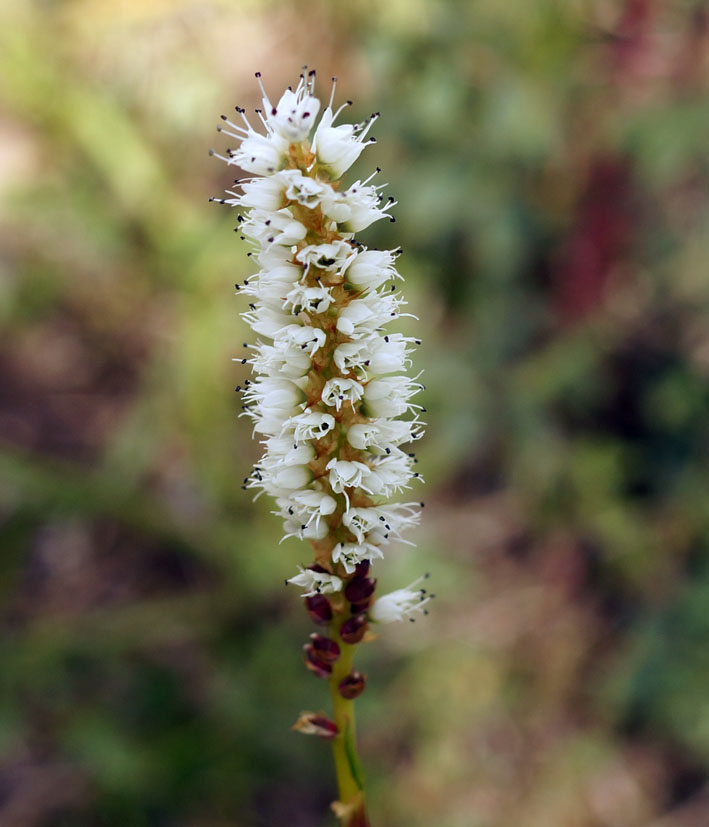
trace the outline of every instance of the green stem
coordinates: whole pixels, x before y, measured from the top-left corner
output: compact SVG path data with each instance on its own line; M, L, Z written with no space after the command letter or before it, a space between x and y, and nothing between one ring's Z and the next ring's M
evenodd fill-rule
M332 637L337 640L340 646L340 656L333 666L332 674L329 680L334 716L334 721L338 728L338 735L332 742L339 801L346 808L351 807L350 811L340 817L342 827L369 827L370 823L365 811L363 777L357 750L354 702L341 696L337 685L351 672L355 647L345 643L339 638L336 626L332 631Z

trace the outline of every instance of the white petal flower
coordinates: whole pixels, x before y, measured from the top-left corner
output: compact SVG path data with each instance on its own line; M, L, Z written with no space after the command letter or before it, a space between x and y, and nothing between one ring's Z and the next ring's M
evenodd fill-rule
M402 620L406 618L413 620L413 615L419 612L427 613L425 606L432 599L433 595L428 595L426 589L415 589L427 576L422 576L404 588L391 592L377 599L369 611L369 618L377 622L386 623Z
M384 558L381 550L376 546L370 543L344 543L340 542L335 545L332 556L333 562L342 564L347 574L352 574L355 570L358 563L376 558Z
M311 443L295 444L288 437L274 436L265 441L267 453L261 465L268 464L273 467L292 465L306 465L316 457L316 452L314 447Z
M243 140L238 150L229 153L229 162L249 172L260 175L268 175L280 169L284 162L288 146L285 140L276 136L267 137L254 132L250 137Z
M309 355L299 348L295 349L283 342L278 342L273 345L260 344L256 349L256 354L251 361L253 372L271 375L279 375L291 379L297 379L304 376L310 370L311 362Z
M306 597L315 595L316 593L325 594L337 592L341 590L342 584L342 580L338 577L329 573L312 571L312 569L305 569L299 567L300 573L286 581L307 590L301 596Z
M409 350L409 344L412 340L399 334L391 334L385 337L374 334L355 341L343 343L337 346L333 356L336 365L342 372L357 371L364 379L371 374L378 375L402 371L410 365Z
M348 430L347 439L352 446L360 450L366 450L372 448L377 449L381 452L412 441L419 439L423 433L421 424L417 419L407 420L381 418L365 423L352 425Z
M293 317L283 312L264 305L260 305L255 310L241 314L243 319L248 322L256 333L267 337L273 339L278 335L286 328L293 323ZM297 325L298 329L302 326Z
M361 290L374 290L389 280L396 278L402 278L394 268L393 263L399 251L384 251L363 249L351 261L345 272L346 280L348 284Z
M366 541L381 545L387 544L391 538L404 542L401 532L419 523L420 517L420 503L407 503L405 504L394 504L386 506L363 507L350 507L343 516L342 522L353 534L359 543Z
M333 190L330 186L318 182L309 177L305 176L300 172L294 170L289 178L285 192L286 198L308 207L315 208L325 198L329 197Z
M326 469L330 471L329 479L332 488L335 493L343 493L346 488L357 487L361 487L367 490L363 484L363 480L367 479L371 473L370 469L366 464L356 461L350 461L331 459L326 466Z
M329 105L324 111L313 140L313 150L316 154L319 162L330 169L331 174L336 178L340 177L358 158L365 146L374 140L364 141L370 127L375 120L377 116L373 115L366 123L357 125L345 124L335 127L333 123L340 111L334 113Z
M296 90L287 89L284 93L276 106L271 106L269 99L264 92L264 109L266 113L267 125L277 134L290 142L298 142L304 140L310 132L315 122L320 106L319 100L310 94L308 85L302 77Z
M408 400L421 390L421 386L407 376L394 376L381 379L374 379L365 386L364 397L366 405L366 415L375 418L397 417L419 406L415 405Z
M338 240L329 243L305 246L297 252L296 259L301 262L307 267L314 266L321 269L339 272L345 269L356 256L357 252L348 242Z
M331 189L323 193L321 200L322 210L325 215L333 219L346 232L359 232L383 217L392 217L381 206L382 198L377 187L357 181L346 192L340 193ZM385 207L394 206L390 200Z
M409 483L413 478L423 482L419 473L411 471L415 460L411 455L406 454L398 449L393 449L390 453L379 456L373 459L370 468L370 474L367 479L367 485L373 494L389 497L394 494L410 487Z
M310 489L293 495L292 500L299 505L307 509L311 509L321 516L327 516L331 514L336 510L337 504L335 499L325 492Z
M297 442L322 438L327 433L335 427L335 420L332 414L308 411L291 418L284 423L284 428L293 433L293 437Z
M296 465L286 467L281 470L277 471L273 475L273 483L277 488L288 489L297 489L302 488L309 484L312 479L312 472L308 466Z
M337 324L337 328L341 333L354 338L370 335L399 315L399 307L405 302L390 293L372 293L361 298L351 301L340 313Z
M260 244L292 245L304 238L307 232L306 227L293 218L292 214L286 209L275 211L253 209L247 219L241 223L241 231L244 236L253 240Z
M322 401L329 406L334 406L338 412L344 402L349 402L351 406L362 397L364 390L361 384L352 379L339 377L336 377L331 379L327 380L322 390Z
M303 272L301 267L291 263L283 263L278 265L269 267L258 274L258 280L261 282L271 283L273 282L284 285L292 284L301 279Z
M299 283L290 290L282 301L282 307L295 313L299 313L304 310L308 312L318 314L326 312L333 300L330 290L326 287L312 287Z
M284 536L281 542L289 537L297 537L298 539L313 540L320 540L327 536L329 529L328 524L324 521L317 520L307 523L303 523L298 516L292 516L285 520L283 524Z
M257 208L266 211L275 211L281 209L284 205L284 191L286 184L286 177L293 171L285 170L268 177L258 177L241 183L243 194L232 199L227 199L226 203L236 206Z
M325 536L329 528L328 522L322 519L334 513L337 507L337 501L327 493L313 488L307 488L303 490L294 491L287 497L278 499L279 513L287 521L284 525L290 536L295 532L298 537L300 532L310 530L319 536Z
M318 328L295 324L288 324L273 334L277 342L290 345L295 348L299 348L308 353L310 357L321 347L325 344L327 338L325 332Z
M244 399L251 403L256 403L265 409L277 409L283 411L291 411L304 400L303 391L292 381L288 379L275 377L258 377L254 382L250 383L244 394ZM283 414L287 416L291 414Z

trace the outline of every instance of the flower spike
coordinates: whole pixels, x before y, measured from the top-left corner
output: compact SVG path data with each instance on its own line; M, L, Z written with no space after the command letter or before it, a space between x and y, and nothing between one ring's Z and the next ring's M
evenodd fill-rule
M351 667L355 645L373 637L368 626L422 613L431 596L411 586L375 600L376 582L369 568L384 557L384 549L419 521L421 503L388 501L423 480L414 467L417 459L404 447L423 436L422 407L412 400L423 386L408 374L417 340L390 330L407 305L395 285L402 278L395 266L402 249L369 249L353 236L384 218L394 219L390 212L396 201L381 194L386 185L371 183L380 170L346 185L340 179L374 140L369 134L379 112L358 123L336 123L351 100L335 109L336 77L324 111L315 95L315 71L304 67L298 83L272 102L259 71L255 74L263 101L250 121L240 106L233 120L223 114L218 130L236 142L236 147L213 156L244 171L222 198L209 199L239 209L236 231L250 247L248 254L259 270L235 288L250 303L243 315L256 337L239 363L252 365L253 377L235 387L243 396L242 415L251 419L265 452L242 486L272 497L286 536L310 541L316 559L285 582L297 586L311 619L322 628L302 649L305 667L329 682L334 710L334 722L319 713L303 713L295 729L332 740L341 799L335 808L345 825L367 825L354 742L353 699L365 689L365 676Z

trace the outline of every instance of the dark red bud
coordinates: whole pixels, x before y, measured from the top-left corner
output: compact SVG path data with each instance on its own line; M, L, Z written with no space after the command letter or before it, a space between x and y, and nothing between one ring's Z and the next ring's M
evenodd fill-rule
M328 679L332 671L332 666L319 658L313 648L312 644L307 644L303 647L304 651L304 662L307 668L316 676L324 679Z
M356 565L355 571L355 578L366 577L369 571L370 567L370 560L365 560Z
M366 601L371 596L375 589L376 582L366 577L355 577L347 583L344 593L347 600L352 603L361 603Z
M310 636L314 654L322 661L329 664L334 663L338 658L340 654L340 648L338 644L330 638L321 635L313 632Z
M340 629L340 636L343 641L349 644L354 644L359 642L365 634L367 626L367 620L364 614L355 615L344 622Z
M366 676L357 671L353 671L348 675L339 683L338 688L341 696L347 699L353 699L357 697L364 691L366 684Z
M356 615L364 613L368 610L371 601L368 600L362 603L356 603L350 604L350 611L352 615Z
M333 615L332 609L328 598L323 595L316 594L310 597L305 598L305 605L309 615L314 622L319 625L325 625L329 623Z
M304 712L292 728L305 734L314 735L329 740L334 739L338 733L338 729L335 723L325 716L320 714Z

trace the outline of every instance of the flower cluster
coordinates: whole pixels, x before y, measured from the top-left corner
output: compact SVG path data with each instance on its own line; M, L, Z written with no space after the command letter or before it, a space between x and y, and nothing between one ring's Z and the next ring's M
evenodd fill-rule
M243 486L272 496L286 535L311 541L316 561L287 581L300 587L312 618L329 624L334 614L345 616L338 629L341 641L353 643L362 638L368 621L384 622L412 615L430 599L424 590L402 589L374 601L375 582L369 576L370 564L383 556L383 549L419 520L421 502L389 502L418 479L414 454L401 447L422 437L421 407L411 400L422 386L407 374L416 340L388 330L406 304L397 288L396 260L402 250L367 249L354 235L389 214L394 199L383 200L382 186L371 182L379 171L346 187L340 179L374 138L367 137L377 113L358 124L335 124L348 102L333 112L334 80L330 100L316 125L320 103L314 95L314 71L272 105L257 73L263 96L263 109L256 110L263 132L255 129L240 106L233 121L224 116L219 131L237 141L235 147L216 157L249 173L227 197L213 200L240 208L237 231L254 246L250 253L259 271L236 288L250 299L249 310L243 314L258 339L241 361L251 364L254 377L243 386L244 411L264 443L264 455ZM319 639L306 645L306 665L324 678L331 672L333 652L317 645ZM344 692L352 694L363 682L350 677Z

